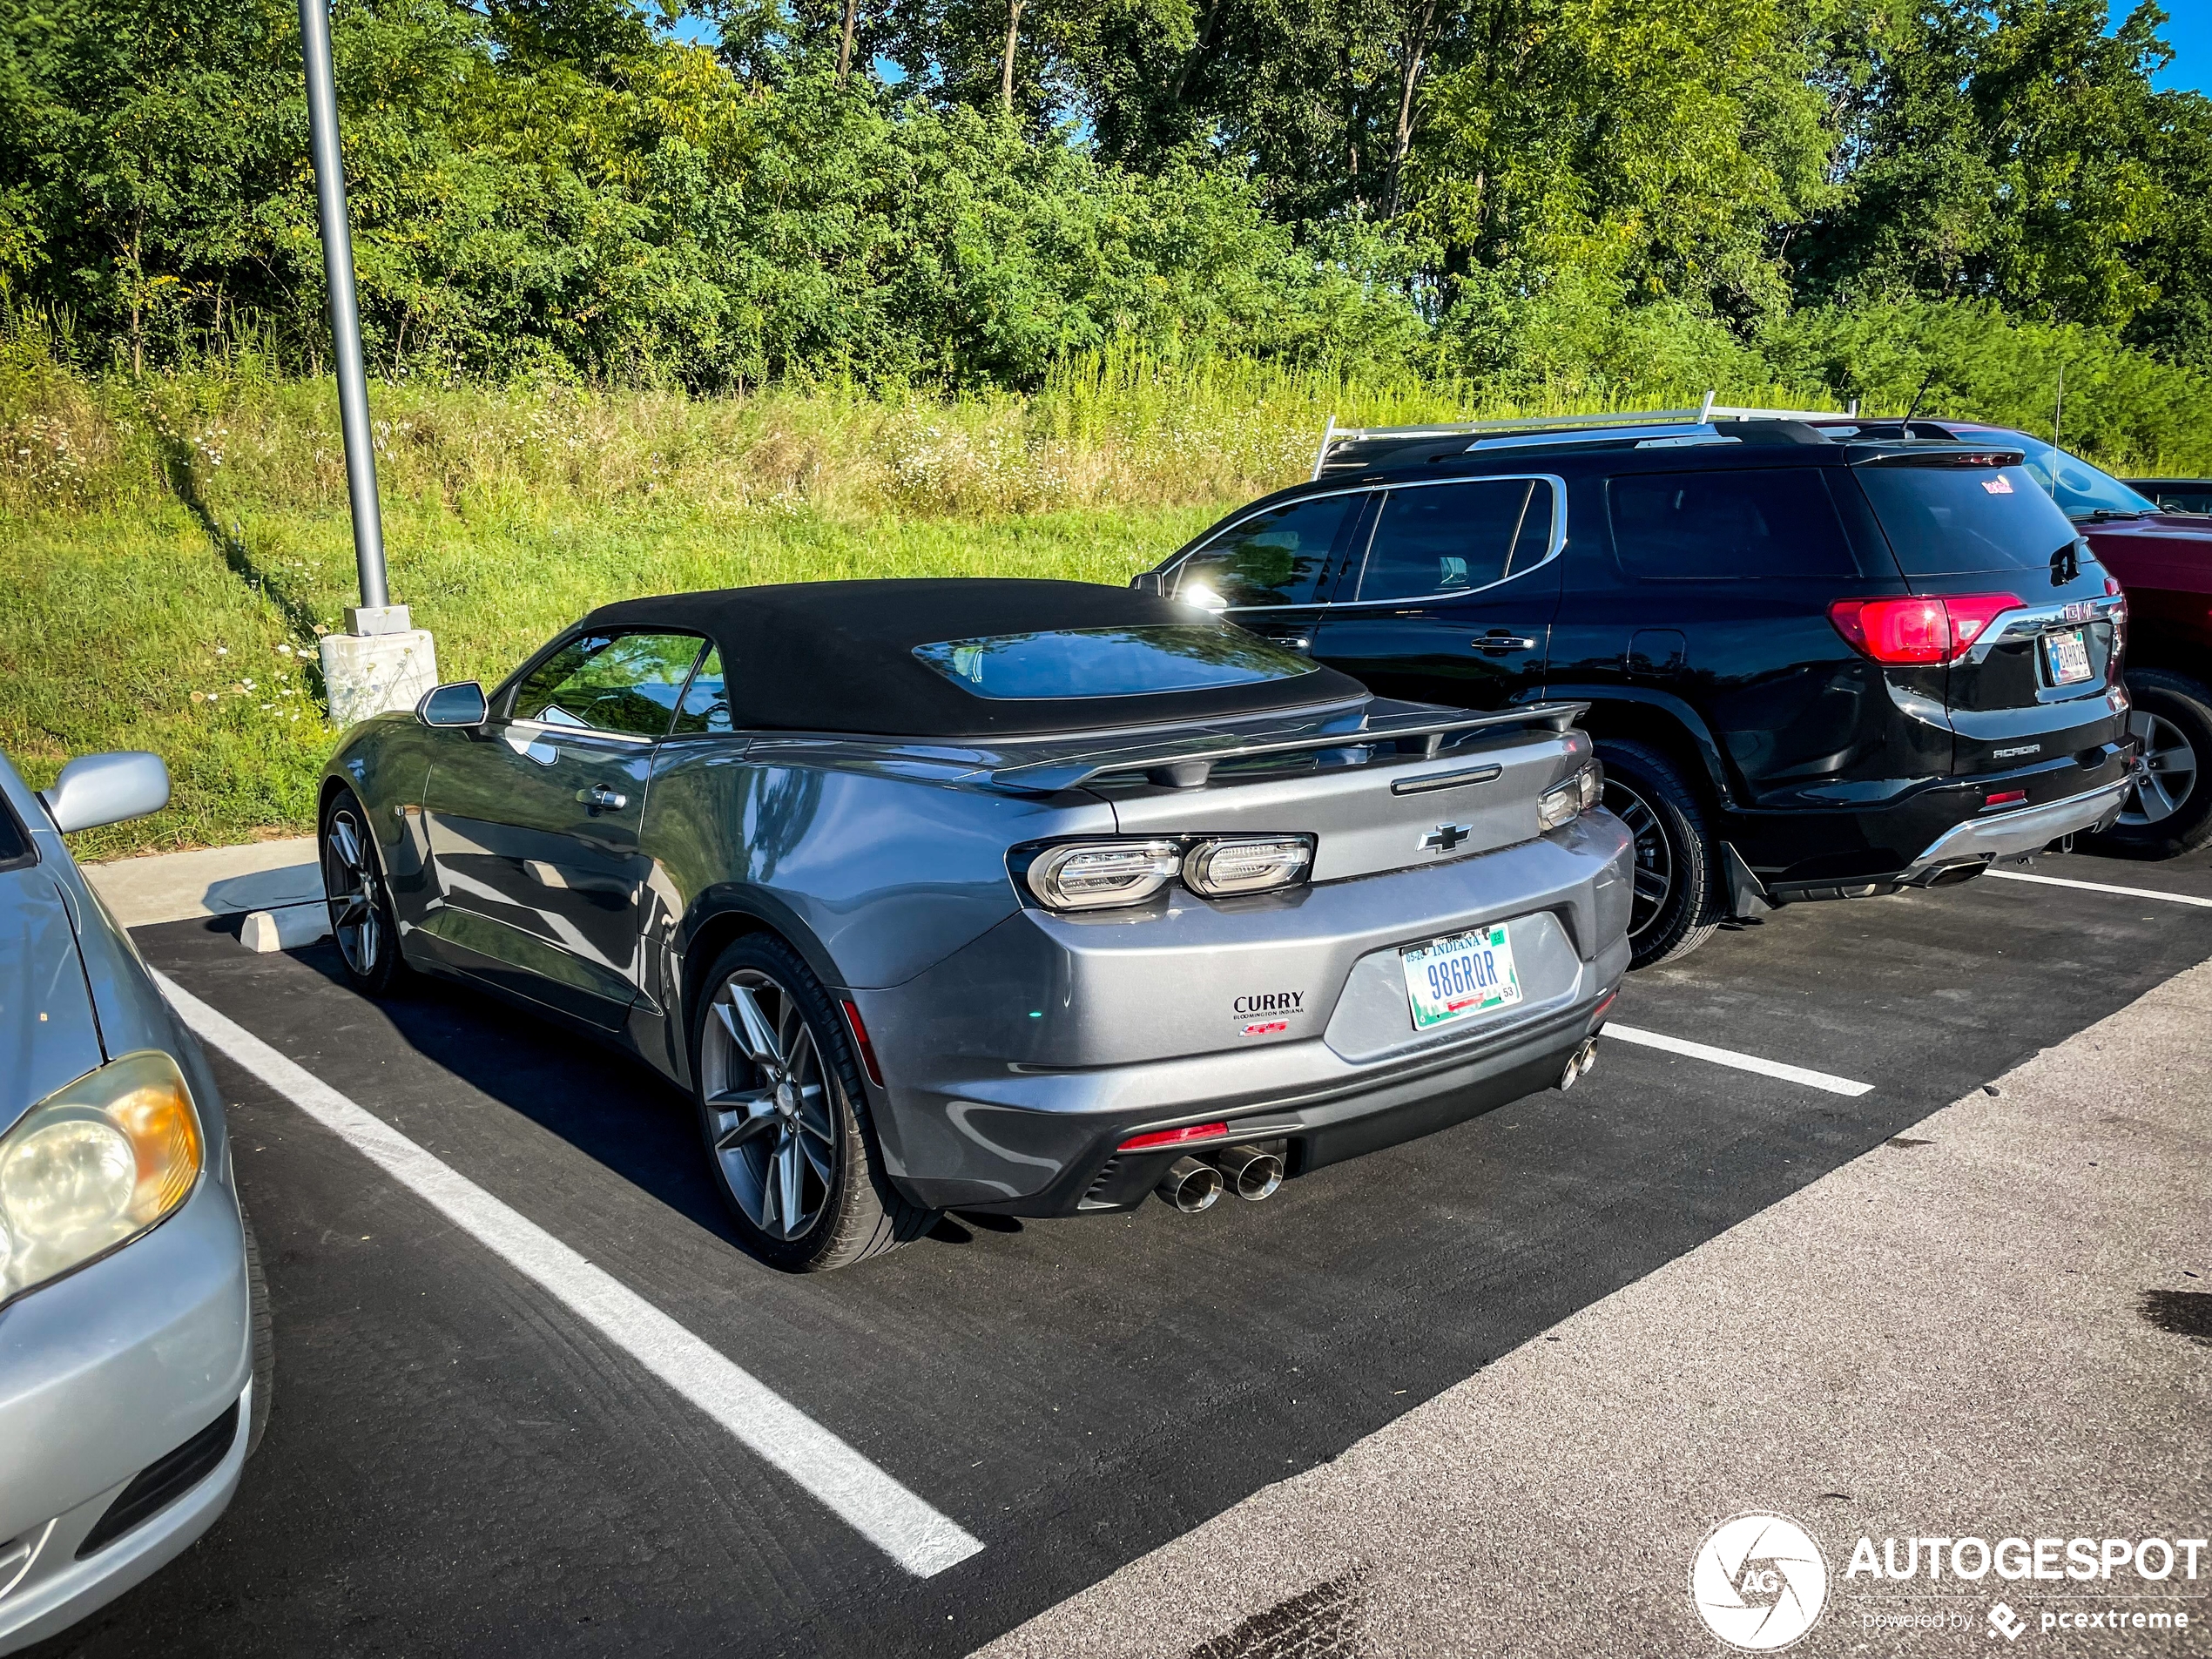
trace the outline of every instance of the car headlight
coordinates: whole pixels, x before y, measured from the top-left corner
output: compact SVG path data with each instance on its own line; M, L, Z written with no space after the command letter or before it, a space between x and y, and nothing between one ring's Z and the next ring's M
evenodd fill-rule
M1602 788L1602 767L1595 759L1581 768L1574 777L1546 792L1537 799L1540 829L1546 832L1563 826L1584 812L1595 809L1599 804Z
M1047 849L1029 867L1026 878L1032 893L1047 906L1057 909L1089 909L1138 903L1157 893L1181 867L1181 848L1172 840L1072 843Z
M1216 896L1265 891L1291 885L1303 876L1313 860L1311 840L1301 836L1217 838L1198 842L1185 856L1182 868L1184 883L1203 895Z
M181 1205L193 1188L205 1159L204 1138L188 1088L173 1058L157 1050L129 1054L87 1075L33 1106L0 1140L0 1303L87 1263L149 1230Z

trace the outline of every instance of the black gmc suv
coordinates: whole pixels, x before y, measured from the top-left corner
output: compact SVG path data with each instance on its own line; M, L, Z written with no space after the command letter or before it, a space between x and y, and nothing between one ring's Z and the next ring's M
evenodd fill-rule
M2003 443L1836 440L1798 415L1710 408L1644 415L1329 433L1311 480L1244 508L1134 583L1208 606L1393 696L1484 708L1543 698L1588 699L1609 806L1635 831L1639 862L1631 934L1637 967L1686 954L1724 920L1804 899L1865 897L1971 879L1989 863L2110 822L2129 786L2121 659L2127 604L2074 526Z

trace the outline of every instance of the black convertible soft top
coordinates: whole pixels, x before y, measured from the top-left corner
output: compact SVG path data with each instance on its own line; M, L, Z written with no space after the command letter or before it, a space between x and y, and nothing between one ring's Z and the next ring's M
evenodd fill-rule
M737 727L938 738L1005 738L1225 718L1356 701L1367 695L1357 682L1325 666L1275 678L1132 695L1099 695L1070 684L1069 695L1015 695L970 689L951 668L954 652L938 652L939 667L916 656L916 648L981 641L989 649L1007 637L1085 631L1095 637L1068 644L1078 660L1132 637L1129 631L1171 628L1179 655L1204 662L1223 653L1208 648L1216 637L1228 655L1258 644L1206 610L1130 590L1078 582L992 578L923 578L846 581L738 588L621 601L590 612L583 628L665 628L706 635L719 650ZM1034 669L1015 689L1036 689ZM960 652L962 673L979 659Z

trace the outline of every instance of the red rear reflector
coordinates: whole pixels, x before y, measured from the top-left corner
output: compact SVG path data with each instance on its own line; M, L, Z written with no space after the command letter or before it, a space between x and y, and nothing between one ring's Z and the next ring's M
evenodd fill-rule
M1893 664L1940 664L1951 662L1966 651L1999 615L2023 605L2020 597L2008 592L1959 596L1912 597L1838 601L1830 606L1831 623L1856 650L1880 663Z
M2028 792L2025 788L1990 793L1986 799L1986 805L1992 806L2024 802L2027 798Z
M1186 1144L1199 1142L1228 1138L1229 1126L1224 1123L1210 1123L1138 1135L1121 1143L1117 1150L1124 1152Z
M870 1080L879 1087L884 1086L883 1074L863 1021L855 1003L847 999L841 1003L865 1069Z

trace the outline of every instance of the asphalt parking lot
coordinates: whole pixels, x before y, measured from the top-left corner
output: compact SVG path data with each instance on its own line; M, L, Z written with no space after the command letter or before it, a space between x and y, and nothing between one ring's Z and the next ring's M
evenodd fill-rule
M2212 855L2158 866L2069 856L1937 893L1787 911L1631 982L1614 1012L1627 1027L1817 1074L1826 1084L1617 1038L1575 1090L1539 1095L1428 1140L1317 1172L1264 1204L1047 1224L953 1217L916 1248L852 1272L796 1280L756 1266L733 1245L699 1160L688 1103L637 1069L499 1005L442 984L372 1004L343 988L328 944L290 954L250 954L226 924L172 923L138 934L152 966L676 1322L974 1538L982 1548L926 1576L908 1571L560 1299L270 1086L219 1055L242 1187L266 1258L279 1343L277 1405L266 1440L226 1519L179 1563L44 1650L54 1654L707 1651L751 1654L964 1654L1274 1481L1317 1466L1581 1309L1704 1243L2212 954ZM1211 1634L1164 1629L1157 1651L1180 1656ZM2053 883L2142 888L2202 904Z

